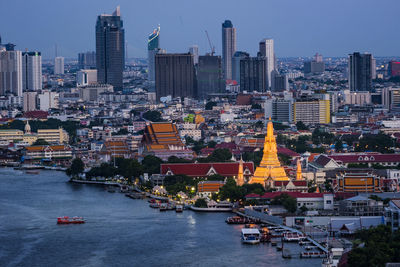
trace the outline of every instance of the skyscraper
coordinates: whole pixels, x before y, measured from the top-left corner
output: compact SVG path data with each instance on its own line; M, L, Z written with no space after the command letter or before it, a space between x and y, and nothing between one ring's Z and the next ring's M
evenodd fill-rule
M192 45L194 46L189 47L189 53L193 55L194 59L194 63L195 65L199 63L199 47L196 45Z
M78 55L78 65L80 69L91 69L96 68L96 54L93 50L92 52L88 52L80 53Z
M64 74L64 57L57 57L55 58L54 69L54 74Z
M96 26L96 61L98 81L100 83L113 85L115 89L122 89L123 85L123 73L125 62L124 56L125 44L123 22L121 19L119 5L112 15L104 14L98 16Z
M21 51L6 51L0 47L0 95L4 95L7 93L11 93L17 96L22 96L22 55Z
M274 40L272 39L264 39L260 41L259 46L259 52L262 54L260 55L266 58L266 66L267 82L267 86L269 89L272 85L271 73L275 70L275 63L274 44Z
M248 57L240 60L240 91L258 91L260 92L265 91L266 85L266 59L259 54L258 57Z
M236 30L233 26L232 22L229 20L225 20L225 21L222 25L222 55L223 65L224 77L227 81L232 79L232 58L234 54L236 51Z
M349 89L352 91L372 91L372 55L366 53L361 55L358 51L354 53L349 55Z
M41 52L22 52L22 83L24 91L29 91L33 90L34 91L42 89L42 67Z
M160 26L157 27L159 28L154 29L154 31L149 35L148 40L148 80L154 82L155 80L155 55L159 52L160 48Z
M157 100L158 98L170 95L174 98L177 97L194 97L196 94L195 85L196 87L193 55L188 53L186 54L156 54L155 58L156 80L155 78Z
M234 80L239 83L240 83L240 62L241 60L249 57L249 54L245 52L240 51L236 51L232 59L232 80Z
M400 62L394 61L390 61L388 67L388 75L391 77L399 77L400 75Z
M199 61L197 67L197 96L201 99L206 99L208 94L215 93L219 93L223 92L224 82L222 74L222 64L220 56L206 55L204 56L199 56Z

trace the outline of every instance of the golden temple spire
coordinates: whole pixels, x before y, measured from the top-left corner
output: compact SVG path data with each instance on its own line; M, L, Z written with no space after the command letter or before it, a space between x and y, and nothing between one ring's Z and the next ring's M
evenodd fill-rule
M244 183L243 165L243 163L242 156L239 163L238 177L237 180L237 184L238 186L242 186Z
M299 158L297 161L297 167L296 176L296 180L302 180L302 172L300 160Z

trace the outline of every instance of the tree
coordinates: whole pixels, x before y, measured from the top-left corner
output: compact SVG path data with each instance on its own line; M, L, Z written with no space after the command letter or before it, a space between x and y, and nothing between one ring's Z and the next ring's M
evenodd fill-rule
M72 162L71 166L66 170L67 175L71 176L75 176L80 174L83 173L84 169L84 165L83 161L79 158L75 158Z
M128 180L132 182L134 178L136 178L143 174L143 166L135 159L116 158L116 165L118 166L117 171L118 174L126 178L128 178Z
M283 193L278 196L274 197L274 198L271 202L272 204L277 205L282 205L288 212L293 213L297 210L297 200L294 198L285 193Z
M220 197L222 200L226 200L228 199L231 201L238 201L243 199L245 195L245 191L243 187L239 186L236 185L236 181L232 178L228 178L226 184L220 188L220 192L219 193Z
M163 160L155 156L151 155L146 155L148 156L145 156L142 162L143 168L144 173L148 173L150 175L156 173L160 173L160 166L162 162L163 164Z
M211 181L224 181L225 179L225 177L219 174L215 174L210 176L206 179L208 180Z
M155 110L151 111L150 110L148 111L143 114L143 118L144 118L153 122L157 122L162 121L161 114L160 112Z
M217 143L214 141L212 140L208 142L208 147L211 148L215 148L215 147Z
M123 128L122 128L116 133L112 133L112 135L127 135L129 133L127 129Z
M304 205L300 207L300 211L304 214L307 210L308 212L308 208Z
M343 149L343 143L339 138L335 143L335 148L336 152L341 152Z
M212 110L214 106L217 106L217 103L212 101L208 102L207 102L205 106L205 110Z
M42 139L38 139L31 145L36 146L38 146L49 145L49 144L46 140Z
M254 104L252 104L251 109L256 110L261 110L262 108L260 104L256 103Z
M308 130L308 128L302 121L298 121L296 124L297 131L298 130Z
M204 198L201 198L197 199L194 205L195 207L202 208L207 208L207 202Z

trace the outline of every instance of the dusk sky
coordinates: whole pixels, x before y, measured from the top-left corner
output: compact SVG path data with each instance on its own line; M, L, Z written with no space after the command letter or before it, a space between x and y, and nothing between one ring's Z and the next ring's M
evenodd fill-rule
M95 51L95 25L98 14L105 13L112 13L117 5L121 5L121 13L124 25L129 57L147 57L146 47L148 34L159 24L161 25L161 47L170 52L187 52L190 45L198 44L201 55L210 50L205 33L207 29L218 54L221 54L221 24L226 19L230 19L237 30L237 49L256 55L259 40L267 37L275 39L275 52L278 57L301 56L311 56L317 52L327 56L345 56L353 51L370 52L375 56L400 56L400 18L398 14L400 7L400 0L273 0L203 0L199 1L185 0L148 0L144 1L126 0L70 0L66 1L48 0L16 0L10 1L0 0L0 34L4 42L16 43L18 50L34 50L41 51L45 59L54 57L54 46L58 45L59 55L67 57L77 57L78 52Z

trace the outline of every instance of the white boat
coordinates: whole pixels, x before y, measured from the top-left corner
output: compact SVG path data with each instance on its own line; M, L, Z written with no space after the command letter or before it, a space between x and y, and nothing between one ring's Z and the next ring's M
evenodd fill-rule
M260 243L260 238L261 236L260 231L256 228L243 228L242 231L242 242L246 244L256 244Z
M179 205L176 205L175 209L177 213L178 212L183 212L183 205L177 204Z
M207 207L196 207L192 205L190 208L195 211L217 212L228 212L232 211L233 204L229 202L225 201L220 202L216 202L212 200L207 203Z
M159 207L159 210L162 211L166 211L168 208L168 204L166 203L161 203Z

